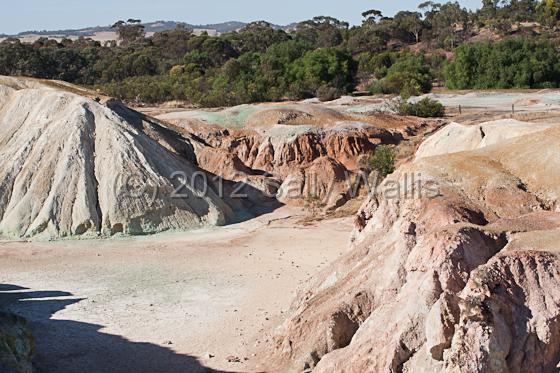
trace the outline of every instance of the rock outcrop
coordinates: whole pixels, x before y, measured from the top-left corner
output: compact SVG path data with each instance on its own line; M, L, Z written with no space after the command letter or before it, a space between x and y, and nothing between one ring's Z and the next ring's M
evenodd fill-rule
M239 187L233 189L238 189L237 194L244 194L250 187L262 193L247 193L247 197L257 203L267 203L266 199L274 199L282 182L272 177L272 175L253 170L248 167L234 154L224 149L206 146L196 151L196 157L199 166L207 172L226 180L238 183Z
M98 236L118 233L143 234L175 229L187 229L208 225L223 224L235 214L210 184L192 176L201 171L196 165L195 147L202 146L191 139L182 138L159 123L130 110L114 101L100 102L69 90L38 82L3 78L0 91L0 234L11 237L35 237L55 238L73 235ZM183 198L174 198L179 190Z
M315 198L320 205L333 209L342 206L348 200L357 196L357 190L359 186L355 181L351 179L351 173L341 164L328 157L321 157L312 162L308 167L294 167L281 185L276 195L279 201L288 204L294 204L299 201L307 204L312 203Z
M560 127L554 126L527 136L496 141L493 145L465 152L422 158L401 167L363 205L357 217L350 251L307 285L297 297L287 319L278 330L270 359L275 369L297 372L311 369L315 372L555 372L560 360L560 252L556 243L560 235L560 212L558 206L560 159Z

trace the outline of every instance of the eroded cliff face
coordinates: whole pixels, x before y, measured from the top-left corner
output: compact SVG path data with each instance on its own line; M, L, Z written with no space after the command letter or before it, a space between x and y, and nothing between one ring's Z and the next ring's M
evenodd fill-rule
M554 239L559 237L558 185L560 132L558 126L524 137L514 138L472 151L424 158L403 166L386 180L378 191L365 202L356 218L356 226L348 253L311 282L298 296L287 319L277 331L271 360L276 367L296 372L311 369L315 372L499 372L554 371L560 361L560 292L559 251ZM411 175L415 175L415 184L411 184Z
M441 121L431 121L414 118L402 118L384 114L377 118L373 116L356 118L363 121L351 121L341 112L329 109L321 117L325 122L321 125L296 124L291 122L301 120L302 114L294 110L283 110L281 116L272 123L268 111L256 118L249 118L245 127L234 126L226 128L190 118L183 120L170 120L170 123L201 140L212 150L205 150L202 157L197 153L200 167L231 178L234 173L236 180L246 179L252 185L255 181L254 174L262 175L256 185L267 185L260 190L272 191L271 185L276 185L278 199L285 204L304 204L308 196L317 196L327 208L333 209L340 206L353 197L359 186L358 173L368 169L370 156L379 144L397 145L414 137L421 137L441 125ZM319 122L312 114L306 114L306 121ZM225 157L231 160L227 165L218 160ZM381 121L384 125L375 125L367 122Z
M292 167L304 167L320 157L329 157L344 165L348 169L358 169L359 156L370 153L379 143L396 144L404 138L401 134L393 133L387 130L370 127L363 128L350 126L341 128L321 129L308 126L297 126L275 125L270 128L258 131L254 130L225 130L216 132L196 133L213 147L225 149L235 154L250 168L276 173L283 176L288 175Z

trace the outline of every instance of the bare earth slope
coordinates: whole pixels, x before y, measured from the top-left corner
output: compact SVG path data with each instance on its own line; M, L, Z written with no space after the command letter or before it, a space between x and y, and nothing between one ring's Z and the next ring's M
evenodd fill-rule
M299 371L312 368L316 372L554 372L560 361L560 252L557 245L560 229L559 188L560 157L558 150L560 127L554 127L496 143L473 151L445 154L448 144L440 143L439 156L423 158L402 167L387 179L379 192L364 203L356 220L352 246L349 252L312 281L299 295L289 316L278 332L271 360L276 369ZM411 174L423 185L411 184ZM435 185L439 193L429 193Z
M174 173L179 172L190 177L199 170L196 166L168 149L163 142L148 136L148 127L156 134L166 131L155 123L145 122L138 116L131 122L114 103L101 104L87 97L32 81L4 79L0 85L0 234L13 237L30 236L60 237L71 235L90 235L122 233L137 234L152 233L172 229L185 229L207 225L223 224L231 213L230 208L210 189L204 193L205 187L202 183L188 182L180 191L190 198L171 198L178 187L178 181L173 179Z

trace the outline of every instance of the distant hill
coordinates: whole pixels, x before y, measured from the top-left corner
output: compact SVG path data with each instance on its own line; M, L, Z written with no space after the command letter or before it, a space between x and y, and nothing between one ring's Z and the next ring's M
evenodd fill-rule
M25 41L32 41L40 37L63 38L69 38L76 39L80 37L88 37L96 39L109 40L114 33L114 29L109 26L102 26L88 27L80 29L46 30L39 31L35 30L21 32L17 34L13 35L0 34L0 38L14 37L19 38ZM205 31L211 34L220 34L235 31L244 27L246 23L235 21L213 24L195 25L182 22L170 21L157 21L153 22L143 23L145 29L148 34L152 33L165 31L175 29L179 24L187 28L193 29L195 33L201 33ZM288 29L293 28L295 24L291 24L286 26L273 25L280 29Z

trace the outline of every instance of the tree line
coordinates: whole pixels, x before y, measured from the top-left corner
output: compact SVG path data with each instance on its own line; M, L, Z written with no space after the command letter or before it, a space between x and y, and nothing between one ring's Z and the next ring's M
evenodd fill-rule
M560 0L483 0L480 10L469 11L456 2L438 3L430 1L420 4L418 11L402 11L389 18L375 9L364 12L362 25L355 26L331 17L317 17L300 23L291 31L278 29L263 21L251 23L238 31L215 36L193 34L192 30L181 27L147 37L140 20L119 21L113 26L120 41L102 43L85 38L58 41L42 38L31 44L22 43L17 39L8 39L0 43L0 75L20 75L62 80L95 88L107 94L131 101L154 103L172 100L184 100L196 105L209 106L224 106L244 103L315 97L328 100L353 91L358 87L376 93L393 93L408 96L430 91L435 83L456 89L474 88L557 87L560 81L557 44L560 15ZM485 36L488 41L477 41L477 37Z

